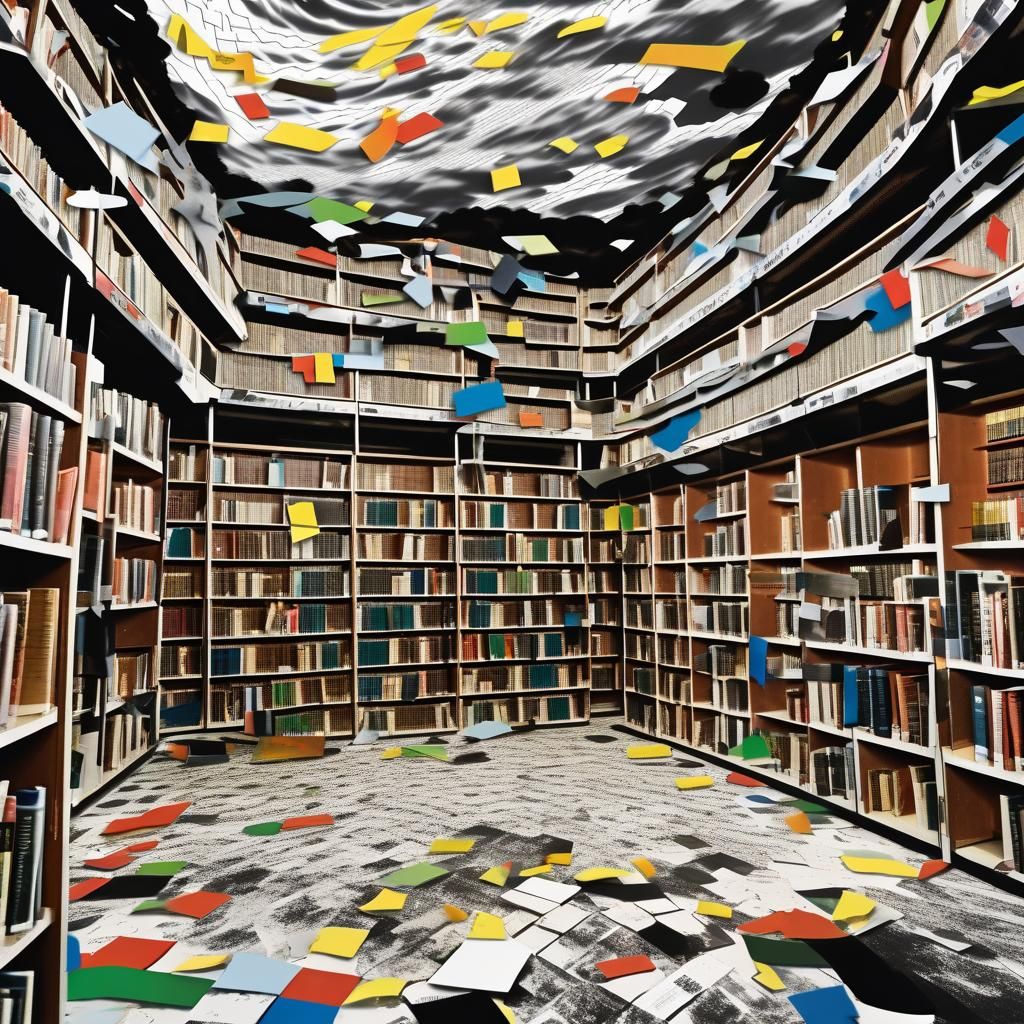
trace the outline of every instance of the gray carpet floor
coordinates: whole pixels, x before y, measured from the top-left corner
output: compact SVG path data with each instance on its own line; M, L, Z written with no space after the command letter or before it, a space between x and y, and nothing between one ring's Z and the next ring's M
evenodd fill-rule
M726 771L679 752L665 762L628 761L625 748L638 741L606 719L584 727L535 731L476 744L449 736L449 756L485 753L487 761L380 760L389 740L366 746L332 745L323 760L252 765L248 748L238 748L228 764L189 767L160 753L72 820L71 882L103 873L82 866L85 859L123 848L140 836L100 837L106 822L167 803L192 801L175 823L151 834L160 844L137 860L187 861L158 898L200 890L227 893L232 900L202 920L131 912L138 900L84 900L71 904L72 930L87 953L120 935L172 939L177 944L155 969L167 970L194 954L250 952L320 968L319 958L304 959L313 936L326 925L373 928L356 958L339 968L364 977L390 976L424 982L464 939L469 924L448 922L442 904L502 915L508 931L521 934L537 917L500 900L503 890L478 880L496 864L537 865L555 838L573 842L573 866L557 866L544 878L571 883L574 873L592 866L630 867L631 858L646 857L658 871L652 880L681 909L693 911L699 898L733 906L732 920L692 916L685 954L665 952L614 919L628 905L606 888L586 889L571 901L592 914L530 960L505 1002L521 1024L646 1024L660 1019L657 999L603 985L594 963L644 952L685 996L667 1002L673 1024L709 1024L744 1019L769 1024L802 1020L787 996L839 983L832 967L776 968L786 990L771 993L752 979L756 971L736 929L740 923L785 909L815 909L808 896L857 890L878 903L855 943L869 958L870 987L845 975L866 1024L929 1019L893 1013L897 984L876 969L879 962L926 986L925 996L945 1024L1003 1024L1024 1019L1024 901L955 870L924 880L851 873L839 859L842 853L869 851L918 866L925 858L836 817L814 817L813 835L796 834L783 820L791 809L748 799L773 792L726 783ZM223 994L188 1011L93 1000L71 1003L68 1019L85 1024L172 1024L257 1021L273 997ZM381 889L376 881L397 867L429 860L450 870L448 877L412 890L402 912L372 918L356 909ZM339 1024L391 1024L417 1020L405 1003L339 1010ZM334 815L334 825L258 837L242 832L248 824L324 813ZM434 838L475 837L472 852L457 856L427 856ZM673 780L705 772L715 779L712 787L680 792ZM115 872L115 878L135 873L134 864Z

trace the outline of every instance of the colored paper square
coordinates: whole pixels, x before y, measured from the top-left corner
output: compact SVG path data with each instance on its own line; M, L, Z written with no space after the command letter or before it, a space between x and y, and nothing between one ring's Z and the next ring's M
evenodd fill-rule
M420 113L398 125L397 142L401 144L407 144L433 132L443 126L443 122L428 113Z
M175 944L175 940L162 940L121 936L107 943L93 954L83 954L81 967L117 966L134 968L142 970L149 968L166 954Z
M338 137L328 132L298 124L281 121L264 138L265 142L273 143L314 152L323 152L329 149L339 141Z
M446 876L449 872L443 868L429 863L421 863L399 869L378 880L380 885L388 887L396 887L415 888L439 878Z
M337 266L337 256L334 254L315 246L310 246L296 251L295 256L302 258L318 263L333 269Z
M316 383L333 384L336 382L332 354L328 353L316 353L313 355L314 365L314 378Z
M419 53L414 53L399 58L394 62L396 70L398 74L406 74L424 67L428 64L424 55Z
M229 894L201 891L181 895L165 901L164 907L166 911L198 919L203 918L232 899Z
M327 1006L340 1007L360 982L359 976L337 972L302 968L288 984L281 994L282 998L321 1004Z
M234 97L238 105L245 115L250 120L260 120L270 117L270 111L261 97L255 93L239 94Z
M648 972L656 970L656 964L645 954L602 961L595 964L596 969L602 973L607 980Z
M281 831L285 831L313 827L320 827L334 824L334 819L332 815L328 814L320 814L322 815L300 816L288 818L283 821L281 827Z
M309 948L309 952L323 954L348 959L356 956L360 948L369 935L369 930L344 927L326 927L321 929L317 936Z
M459 323L447 323L445 334L447 346L474 346L486 343L489 339L485 323L477 321Z
M486 412L504 408L506 404L501 383L497 381L489 381L454 392L452 397L454 410L457 417L470 417Z
M700 410L693 410L686 413L673 417L665 426L650 435L651 442L657 447L666 452L674 452L685 442L693 428L700 422L701 416Z
M899 309L911 302L911 294L908 276L904 276L898 267L882 275L879 280L886 293L893 308Z
M521 179L517 165L513 164L491 170L491 175L492 191L496 193L502 191L521 186Z
M85 866L95 869L109 871L115 870L128 865L134 860L133 856L125 850L120 850L103 857L95 858L84 861Z
M295 965L256 954L243 952L234 954L226 969L214 983L213 988L234 991L279 995L301 970Z
M209 122L197 119L194 123L189 136L189 141L198 142L224 143L228 141L230 130L228 125L224 124Z
M106 826L102 833L104 835L118 834L142 829L166 826L171 824L190 806L192 802L181 802L158 807L136 816L114 820Z
M986 236L986 247L1002 261L1006 261L1008 257L1008 246L1010 231L1009 227L997 216L993 214L989 221Z
M157 861L140 864L137 870L138 875L148 875L170 877L176 874L185 868L188 862L182 861Z
M522 428L542 428L544 425L542 414L534 412L521 411L519 414L519 423Z

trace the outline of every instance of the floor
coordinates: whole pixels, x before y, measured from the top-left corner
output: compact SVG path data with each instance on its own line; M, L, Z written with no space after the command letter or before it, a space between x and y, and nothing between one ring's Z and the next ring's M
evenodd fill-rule
M609 719L581 727L543 730L471 744L462 737L448 737L450 757L469 754L467 762L379 757L389 742L367 746L331 745L325 759L256 766L247 748L237 748L229 764L189 767L160 753L72 821L71 882L99 874L81 863L139 838L99 836L108 821L174 801L193 801L176 823L151 834L160 845L139 859L188 861L159 897L200 890L228 893L232 900L202 920L130 912L138 900L79 901L71 905L72 928L86 952L122 934L178 941L157 969L169 969L193 954L250 952L300 962L317 930L328 925L374 928L356 958L338 969L361 975L425 981L462 941L469 925L448 922L441 904L500 914L510 934L532 924L534 916L500 901L501 889L478 880L483 871L507 860L526 867L539 864L552 837L573 841L573 863L541 877L564 882L588 866L630 867L632 857L648 858L664 893L692 912L696 898L718 901L736 909L731 920L693 918L687 954L670 956L604 915L625 905L602 890L578 894L572 902L594 914L530 960L505 1001L520 1024L639 1024L668 1018L676 1024L711 1024L748 1018L762 1024L802 1020L787 996L846 982L864 1024L934 1019L949 1024L1004 1024L1024 1018L1024 954L1020 947L1024 901L955 870L923 880L852 873L838 854L865 850L918 866L925 858L834 817L811 815L813 834L796 834L783 820L792 810L762 799L774 792L726 783L727 771L677 751L668 761L629 761L625 748L640 741ZM863 891L878 903L858 937L833 940L827 967L776 968L786 989L772 993L760 985L736 926L778 910L815 909L807 893ZM70 1004L69 1019L79 1024L255 1023L272 997L223 996L188 1011L93 1000ZM646 952L666 977L688 962L695 968L672 979L686 996L666 1003L602 986L595 962ZM373 919L355 909L379 891L376 880L398 867L428 860L447 866L451 875L411 892L403 912ZM406 1004L339 1010L338 1023L388 1024L417 1021ZM252 823L323 813L334 815L335 824L260 837L242 833ZM453 835L478 839L470 854L427 858L432 840ZM715 781L710 788L679 791L674 780L707 772Z

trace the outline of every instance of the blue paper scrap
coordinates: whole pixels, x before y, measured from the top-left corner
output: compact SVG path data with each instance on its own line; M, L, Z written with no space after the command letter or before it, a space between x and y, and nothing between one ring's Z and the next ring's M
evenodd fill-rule
M120 101L111 106L101 108L84 119L84 126L96 136L136 162L148 167L156 163L150 149L160 134L158 130L124 103Z
M762 687L766 686L767 674L767 653L768 645L766 639L752 634L749 639L749 675Z
M503 408L506 404L501 383L497 381L489 381L454 392L452 397L455 415L459 417L469 417L485 412Z
M858 1020L859 1014L843 985L826 988L815 989L789 996L789 1000L807 1024L852 1024Z
M511 733L512 731L511 727L505 723L493 721L485 721L466 728L462 735L472 738L480 740L488 739Z
M80 943L77 937L70 933L67 937L67 946L66 969L68 972L78 970L81 966L81 960Z
M672 452L678 449L685 441L694 427L698 424L701 418L700 410L693 410L672 418L662 429L650 435L651 442L665 452Z
M338 1018L338 1007L309 1001L278 997L260 1019L260 1024L333 1024Z
M293 964L250 953L235 953L223 973L214 983L214 988L235 991L279 995L299 971L299 967Z
M912 312L912 304L908 303L898 309L894 309L884 288L880 288L867 296L864 309L875 312L875 316L867 322L873 333L881 333L899 325L910 319Z

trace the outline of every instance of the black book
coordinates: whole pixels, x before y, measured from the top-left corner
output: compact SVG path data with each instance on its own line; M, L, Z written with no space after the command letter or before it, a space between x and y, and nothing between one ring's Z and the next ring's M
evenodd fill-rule
M42 860L44 839L45 790L42 786L16 791L16 818L10 892L7 915L7 932L13 934L30 930L34 925L41 907Z
M888 680L885 670L877 668L868 669L870 674L871 728L875 735L882 737L891 737L892 731L892 712Z

